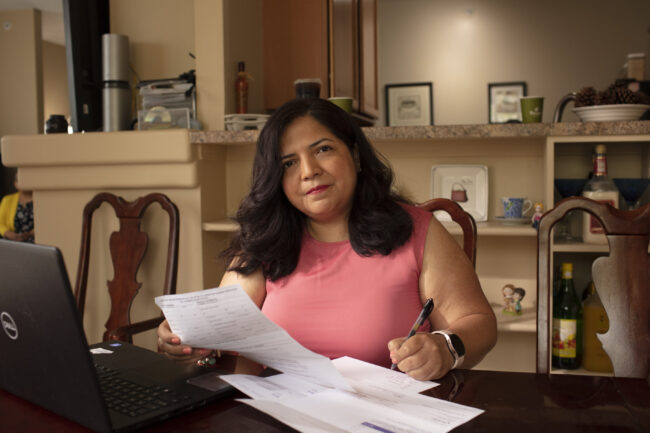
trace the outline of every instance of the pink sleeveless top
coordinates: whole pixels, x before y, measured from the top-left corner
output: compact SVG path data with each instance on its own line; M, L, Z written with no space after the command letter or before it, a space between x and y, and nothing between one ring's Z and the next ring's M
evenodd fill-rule
M408 242L387 256L378 254L368 257L361 257L352 248L349 241L326 243L315 240L305 231L300 255L296 270L291 275L274 281L266 280L266 296L262 309L264 314L284 329L295 339L310 350L333 359L342 356L349 356L378 365L387 366L391 364L387 347L388 340L406 336L422 309L419 293L419 279L422 266L424 245L431 214L415 207L403 205L413 219L414 231ZM422 330L429 330L428 320Z

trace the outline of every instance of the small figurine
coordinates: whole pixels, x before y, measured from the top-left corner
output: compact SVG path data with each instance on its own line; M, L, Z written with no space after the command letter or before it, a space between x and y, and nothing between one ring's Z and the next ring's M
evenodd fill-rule
M539 223L540 220L543 214L544 205L540 202L536 202L534 205L534 213L531 219L533 228L538 229Z
M503 312L504 314L515 315L521 315L522 313L521 301L525 295L525 290L519 287L515 288L514 284L506 284L502 289L504 300L505 308L504 306Z
M505 306L503 310L504 313L514 313L513 300L513 296L515 287L511 284L506 284L502 289L503 297Z
M525 290L522 288L515 288L514 291L513 295L513 299L515 302L515 312L518 316L522 314L521 300L524 298L525 294Z

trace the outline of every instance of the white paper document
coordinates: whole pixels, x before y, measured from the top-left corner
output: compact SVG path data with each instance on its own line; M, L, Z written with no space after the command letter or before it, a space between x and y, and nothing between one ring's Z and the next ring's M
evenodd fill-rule
M300 377L325 386L343 389L352 390L351 386L346 382L328 358L313 352L300 345L285 331L266 317L238 284L196 292L155 297L155 302L162 310L173 332L178 335L183 343L193 347L235 351L247 358L280 371Z
M424 432L446 432L468 421L484 411L423 395L417 393L438 384L415 380L402 373L347 357L340 358L332 361L303 347L262 313L240 286L235 285L191 293L156 297L156 303L163 310L172 330L184 343L196 347L236 351L245 357L283 372L275 376L265 377L235 374L220 377L252 398L239 400L272 416L297 430L310 433L339 432L381 432L385 433Z
M354 388L354 392L322 387L287 374L265 377L242 375L225 375L220 377L253 399L239 400L268 414L302 432L340 431L353 432L446 432L468 421L484 411L477 409L422 395L417 392L439 385L433 382L416 381L404 374L348 357L344 357L332 361L337 369Z

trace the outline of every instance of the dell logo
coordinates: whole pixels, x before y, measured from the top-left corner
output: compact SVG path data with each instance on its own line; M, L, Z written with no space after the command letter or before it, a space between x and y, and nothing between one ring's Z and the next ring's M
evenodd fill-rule
M15 340L18 338L18 332L16 324L12 317L6 312L2 312L0 315L0 320L2 327L4 331L10 339Z

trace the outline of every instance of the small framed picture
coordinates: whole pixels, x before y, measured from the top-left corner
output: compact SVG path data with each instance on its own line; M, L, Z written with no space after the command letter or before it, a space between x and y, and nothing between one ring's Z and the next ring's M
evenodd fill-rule
M502 83L488 83L488 94L489 100L488 105L489 123L506 123L510 121L521 121L520 98L527 95L527 86L525 82L506 82Z
M432 89L433 85L430 81L420 83L390 84L385 85L386 117L386 122L387 126L410 126L433 125L433 104Z

